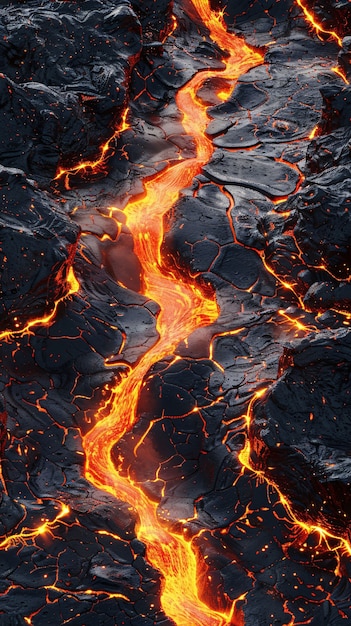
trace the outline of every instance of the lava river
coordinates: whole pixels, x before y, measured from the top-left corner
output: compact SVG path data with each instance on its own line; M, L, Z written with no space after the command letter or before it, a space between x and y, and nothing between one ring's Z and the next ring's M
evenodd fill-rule
M138 536L147 545L147 560L163 574L162 606L165 612L179 626L210 626L242 623L240 612L235 610L235 601L230 603L226 612L219 612L210 608L199 597L197 586L196 557L189 542L181 535L168 530L157 518L157 504L148 499L139 487L130 480L120 475L111 459L111 448L136 422L138 400L144 377L152 365L173 352L178 343L199 327L212 323L218 317L218 309L215 301L204 296L199 288L175 275L160 252L163 236L163 218L178 197L181 189L190 185L193 178L213 154L213 145L204 132L210 120L204 106L195 95L206 80L218 75L218 70L199 71L178 93L176 100L183 117L182 123L187 134L193 136L196 146L196 157L174 163L160 174L145 183L145 193L140 199L134 200L126 207L127 224L133 236L135 252L143 268L144 295L161 305L157 325L159 340L140 360L134 368L113 390L108 412L98 416L97 425L83 438L86 457L86 476L96 486L131 504L137 510L140 520ZM221 77L233 81L249 69L262 63L262 56L248 47L240 37L227 33L222 16L211 11L208 0L192 0L194 7L209 30L213 41L231 54L225 61L225 69L220 71Z

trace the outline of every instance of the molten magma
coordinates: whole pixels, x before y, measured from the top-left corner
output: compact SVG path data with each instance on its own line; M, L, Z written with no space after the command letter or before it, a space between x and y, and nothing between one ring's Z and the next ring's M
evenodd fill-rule
M196 147L196 158L175 162L153 179L146 182L144 196L126 206L127 224L134 238L134 248L143 268L144 294L160 304L160 312L157 322L159 340L141 359L130 373L113 390L108 412L105 407L98 413L96 426L83 438L86 455L86 475L95 485L128 502L137 509L140 519L137 535L147 544L147 560L163 574L162 607L166 614L179 626L220 626L243 623L240 612L235 607L237 600L227 602L228 610L223 612L212 609L199 599L197 583L196 558L189 541L182 535L170 531L158 520L156 503L149 500L142 491L131 479L121 476L111 459L111 449L127 430L131 429L137 418L137 407L144 377L153 364L173 352L178 343L199 327L213 322L218 316L217 304L204 296L198 287L177 277L161 256L161 246L163 238L163 217L177 199L181 189L190 185L193 178L214 153L212 143L204 134L209 121L205 107L197 98L197 92L204 82L219 74L215 69L200 72L177 93L177 104L183 115L183 125L186 132L193 137ZM242 39L227 33L221 14L211 12L208 0L192 0L197 12L209 30L212 38L221 48L231 53L219 75L234 82L246 70L262 63L262 56L245 45Z

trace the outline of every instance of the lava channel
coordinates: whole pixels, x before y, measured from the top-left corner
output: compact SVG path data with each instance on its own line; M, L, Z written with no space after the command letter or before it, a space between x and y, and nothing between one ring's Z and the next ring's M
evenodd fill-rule
M179 626L223 626L227 624L243 624L243 619L235 605L240 598L230 604L225 612L216 611L205 604L198 596L196 558L191 545L182 535L170 531L157 518L157 503L151 501L131 479L121 476L111 459L111 450L124 433L132 428L137 418L137 405L144 378L152 365L173 352L178 343L199 327L214 322L219 314L215 301L204 296L198 287L176 276L161 256L161 246L163 238L163 217L178 198L180 190L190 185L194 177L211 157L213 150L212 142L204 135L209 121L205 106L197 98L197 92L207 80L219 75L234 82L243 73L263 62L262 55L248 47L242 39L233 34L227 33L222 14L211 12L209 0L192 0L195 9L209 30L212 40L223 49L229 51L229 57L224 60L224 70L201 70L177 93L176 102L183 116L183 126L187 134L193 137L196 147L196 157L172 164L160 174L145 183L145 192L142 198L130 202L125 210L127 225L133 235L135 252L143 269L144 295L160 304L160 312L157 322L159 340L141 359L134 368L113 390L108 415L103 408L97 416L97 423L84 438L83 443L86 456L86 477L96 486L131 504L139 514L138 536L147 545L147 560L164 575L161 599L163 611Z

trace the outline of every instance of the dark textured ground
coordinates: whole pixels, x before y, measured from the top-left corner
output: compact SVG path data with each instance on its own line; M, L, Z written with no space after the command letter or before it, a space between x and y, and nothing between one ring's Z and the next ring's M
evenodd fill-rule
M317 532L308 534L291 521L272 486L241 466L238 456L248 436L252 444L251 464L284 492L298 518L349 539L350 513L350 258L350 185L351 91L332 69L338 64L349 75L350 41L346 36L341 52L334 41L320 41L310 30L293 0L228 2L227 25L257 47L267 44L264 64L242 76L226 104L217 99L211 83L198 95L211 104L209 134L216 148L213 157L171 210L163 248L182 275L194 274L214 287L222 314L214 325L196 332L176 349L180 360L166 359L151 369L140 399L138 424L113 450L123 460L122 467L159 502L159 515L176 527L183 523L198 552L200 593L219 609L246 592L242 606L246 626L296 625L343 626L351 622L350 557L333 541L322 543ZM1 330L14 330L49 311L65 293L68 270L72 264L80 283L80 292L61 301L50 326L37 325L27 333L0 337L1 428L3 484L0 507L0 623L39 626L145 626L173 624L160 609L160 574L149 566L144 546L135 535L136 515L124 504L93 488L85 479L81 437L91 426L98 406L108 395L108 385L119 378L124 366L106 367L105 358L132 365L156 340L157 305L140 294L140 268L122 212L128 199L142 190L142 178L160 170L171 160L194 155L193 141L184 135L174 100L176 90L200 68L221 66L221 54L187 5L174 4L179 28L169 37L172 7L170 2L54 2L33 0L25 2L0 2L1 133L0 148L1 217ZM53 182L58 168L97 158L100 147L119 126L125 106L130 105L130 128L111 140L106 167ZM312 4L327 29L336 28L340 37L351 35L347 2ZM250 400L263 387L268 389L253 406L249 433L245 418ZM120 229L108 212L111 205L119 207ZM132 453L136 438L147 432L136 458ZM65 503L71 512L59 517ZM41 534L32 530L47 522ZM318 123L315 139L308 137Z

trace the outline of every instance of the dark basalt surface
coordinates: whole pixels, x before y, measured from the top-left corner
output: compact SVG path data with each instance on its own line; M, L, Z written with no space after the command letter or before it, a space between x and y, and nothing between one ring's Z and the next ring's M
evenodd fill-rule
M277 484L288 498L297 514L309 524L320 525L341 536L349 537L350 517L350 501L351 469L350 444L348 436L351 416L350 391L351 359L350 346L351 338L349 330L343 329L333 333L326 331L311 339L304 339L285 351L281 361L281 375L264 397L255 403L250 430L252 449L251 457L255 467L263 470L270 479Z
M307 0L306 6L310 11L314 11L318 21L322 23L325 27L325 28L334 30L341 36L349 35L351 26L351 19L349 7L347 0L327 0L321 5L311 2L311 0Z
M207 135L214 143L214 155L169 211L162 251L174 271L216 294L221 313L214 324L197 330L147 373L139 400L137 424L114 446L113 457L123 475L129 475L157 503L160 520L191 540L197 556L199 595L212 607L222 610L237 602L232 626L240 620L247 626L295 625L342 626L351 620L350 557L335 538L323 543L318 532L307 533L295 520L328 529L332 534L350 540L350 457L349 442L351 353L349 324L350 302L350 89L332 67L349 74L349 11L345 2L309 3L327 29L334 28L344 38L342 50L327 36L317 39L294 1L221 2L211 4L224 10L228 27L265 51L264 63L241 76L226 103L216 93L227 86L219 77L205 83L198 98L210 106ZM144 192L142 180L162 171L168 164L195 155L194 141L184 133L175 100L176 91L200 69L222 69L223 52L213 44L190 1L53 2L0 2L0 105L2 128L0 144L1 228L1 330L12 330L0 339L0 436L2 482L0 504L0 623L39 626L170 626L175 623L161 609L162 575L149 564L147 548L138 538L137 511L92 486L85 477L82 438L96 421L98 407L107 402L112 388L157 340L156 321L160 306L142 295L142 270L123 211L129 199ZM114 134L104 165L54 180L58 168L97 158L102 144ZM20 332L22 325L49 312L58 300L54 321ZM67 274L73 266L80 291L67 297ZM251 470L243 468L239 456L249 437ZM129 105L129 128L118 134L122 115ZM289 501L296 520L291 519L274 485ZM252 406L249 425L246 414L256 391L266 391Z
M319 129L320 135L309 144L306 156L306 177L300 191L279 207L278 211L268 213L262 221L260 229L267 242L265 255L268 262L278 275L292 277L300 295L304 297L305 306L310 310L324 312L330 309L345 311L350 311L349 284L351 251L350 246L351 227L349 189L350 169L349 142L350 132L350 88L336 85L321 90L324 100L322 120ZM284 217L278 213L285 213Z

